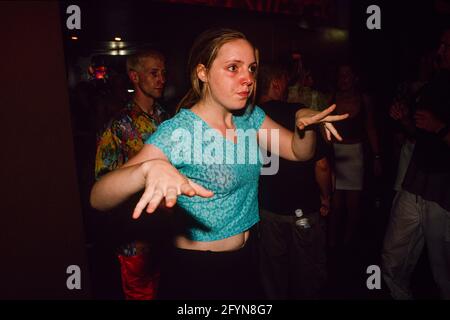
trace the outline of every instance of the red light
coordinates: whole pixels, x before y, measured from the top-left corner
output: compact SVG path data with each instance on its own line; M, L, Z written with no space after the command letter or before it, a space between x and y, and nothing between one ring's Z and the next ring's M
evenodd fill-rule
M97 79L105 79L107 70L108 69L104 66L98 66L100 67L95 67L94 73L94 77Z

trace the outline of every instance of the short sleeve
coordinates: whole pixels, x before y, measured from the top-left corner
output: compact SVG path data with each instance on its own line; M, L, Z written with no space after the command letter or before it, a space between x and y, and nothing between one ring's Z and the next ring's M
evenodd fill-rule
M266 115L265 113L259 106L255 105L250 114L248 120L251 124L251 127L255 129L259 129L264 121Z
M192 135L189 129L190 123L185 120L187 119L173 118L162 123L154 133L147 139L145 143L154 145L162 151L168 159L175 167L179 167L185 163L189 163L192 156L191 143Z
M151 144L159 148L166 156L170 160L170 156L172 152L172 143L171 141L173 129L170 121L164 121L157 129L145 142L145 144Z

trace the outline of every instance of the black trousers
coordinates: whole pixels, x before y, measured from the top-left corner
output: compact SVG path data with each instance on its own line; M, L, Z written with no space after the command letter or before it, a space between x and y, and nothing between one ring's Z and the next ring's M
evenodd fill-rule
M259 225L259 239L261 278L267 299L317 299L321 288L326 280L326 260L325 233L319 222L319 213L317 212L309 215L312 228L302 229L295 225L296 217L279 215L267 211L261 210L260 214L261 218Z
M234 251L220 252L189 250L174 247L161 272L160 285L158 291L157 298L163 300L195 300L258 299L263 298L262 288L259 281L259 274L256 243L257 238L250 231L250 236L243 248Z

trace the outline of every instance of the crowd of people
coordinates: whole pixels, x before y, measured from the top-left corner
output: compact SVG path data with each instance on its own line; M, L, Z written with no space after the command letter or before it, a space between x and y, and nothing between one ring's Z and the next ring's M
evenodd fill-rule
M191 48L188 64L190 89L177 105L175 114L169 114L162 98L166 81L166 59L156 48L138 50L127 58L126 70L134 92L117 112L100 126L93 125L96 136L95 164L88 166L94 177L89 185L90 203L98 215L116 215L127 221L120 232L126 232L126 237L118 236L114 244L120 267L123 295L127 299L321 299L328 277L330 254L339 254L356 246L364 217L364 194L369 176L376 178L384 174L380 129L375 116L379 109L360 81L361 73L352 62L343 62L336 67L336 81L329 92L322 92L314 86L313 73L303 65L294 75L286 61L259 61L258 51L243 33L228 29L210 29L199 35ZM383 280L393 299L412 299L410 279L423 247L427 247L431 271L442 298L450 299L450 132L450 30L445 30L439 48L423 57L417 80L400 85L389 112L395 127L399 153L395 195L380 257Z

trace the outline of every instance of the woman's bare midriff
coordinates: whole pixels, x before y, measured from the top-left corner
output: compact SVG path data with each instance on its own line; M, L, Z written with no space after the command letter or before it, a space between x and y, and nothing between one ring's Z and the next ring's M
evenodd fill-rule
M217 252L232 251L238 250L244 246L249 236L249 232L248 230L244 232L233 236L228 238L214 241L202 242L204 241L196 241L190 240L183 236L176 237L175 242L175 246L182 249L194 250L205 251L213 251Z

